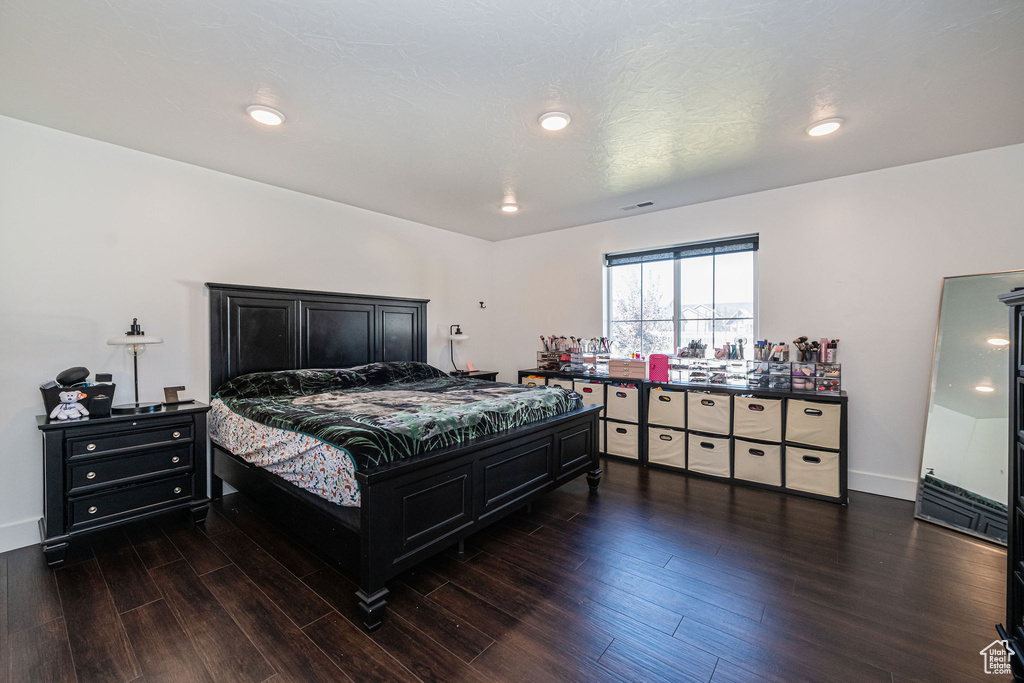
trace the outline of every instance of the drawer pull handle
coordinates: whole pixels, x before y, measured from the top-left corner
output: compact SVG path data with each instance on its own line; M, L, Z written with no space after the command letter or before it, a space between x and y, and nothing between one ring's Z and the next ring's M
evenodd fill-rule
M98 510L99 509L95 506L90 506L87 511L90 514L95 514Z
M667 396L659 396L658 400L664 402L671 402L671 397Z
M90 480L94 479L96 477L96 473L93 471L91 471L87 473L86 478Z
M664 441L672 441L673 436L665 434L661 434L659 438Z
M93 443L91 443L86 446L86 450L91 452L95 450L97 446Z
M715 447L714 443L708 442L700 442L700 446L705 449L709 449L713 450Z
M806 415L813 416L822 416L823 414L821 410L809 408L803 409Z
M617 391L615 395L619 398L626 398L626 396L627 396L625 392Z
M179 456L173 456L171 460L172 463L178 463L180 460Z
M176 487L173 489L173 493L175 494L179 494L182 492L182 488L180 487Z
M714 401L710 399L702 399L700 404L706 406L710 407L715 405Z
M172 433L172 437L175 438L179 438L181 435L179 431L176 431Z
M821 460L819 457L813 456L805 455L801 458L804 462L812 464L820 464Z
M584 393L592 393L593 391L593 389L588 387L584 387L583 390Z
M759 412L764 411L764 406L760 404L750 404L748 407L749 410Z
M620 434L626 434L627 432L628 431L624 428L616 428L616 432Z
M756 456L764 456L765 452L763 450L752 448L750 448L749 451L750 454Z

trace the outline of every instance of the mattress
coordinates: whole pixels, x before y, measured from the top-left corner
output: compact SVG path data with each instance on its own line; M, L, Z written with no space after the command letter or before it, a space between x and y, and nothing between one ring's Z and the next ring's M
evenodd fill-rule
M217 389L211 432L220 446L320 496L348 505L358 504L358 490L353 479L354 473L511 429L581 408L580 396L560 387L531 387L453 377L422 362L375 363L351 369L298 370L250 374L237 377Z

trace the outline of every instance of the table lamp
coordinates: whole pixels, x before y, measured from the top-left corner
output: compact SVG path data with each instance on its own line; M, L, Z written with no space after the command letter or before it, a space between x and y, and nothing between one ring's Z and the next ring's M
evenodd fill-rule
M451 342L451 360L454 370L453 374L462 375L468 375L470 372L460 370L456 365L454 359L454 344L457 343L468 340L470 338L468 334L463 333L459 324L450 325L450 333L449 338Z
M137 322L137 318L133 318L131 328L122 336L109 338L106 344L114 346L123 345L133 357L135 402L112 406L111 414L122 415L157 412L161 410L163 406L158 402L139 402L138 375L138 356L145 352L146 345L164 343L162 338L144 334Z

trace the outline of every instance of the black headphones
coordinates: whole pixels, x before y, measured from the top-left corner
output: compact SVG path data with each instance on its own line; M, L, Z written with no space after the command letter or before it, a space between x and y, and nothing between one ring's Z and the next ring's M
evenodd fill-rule
M83 383L88 377L90 373L86 367L76 366L65 370L58 374L55 379L56 383L61 387L72 387Z

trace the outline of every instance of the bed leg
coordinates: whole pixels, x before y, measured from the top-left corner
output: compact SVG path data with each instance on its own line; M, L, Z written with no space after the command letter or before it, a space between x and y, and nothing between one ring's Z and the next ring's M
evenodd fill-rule
M596 491L600 482L602 473L602 469L598 468L587 472L586 477L588 485L591 491Z
M464 540L458 540L457 552L459 556L463 556L465 553L465 547Z
M532 501L528 503L527 503L525 507L527 515L532 514Z
M368 595L361 589L356 591L356 596L359 602L358 607L363 616L365 626L368 632L372 632L376 630L381 626L385 609L387 604L385 599L389 592L386 588L382 588Z

